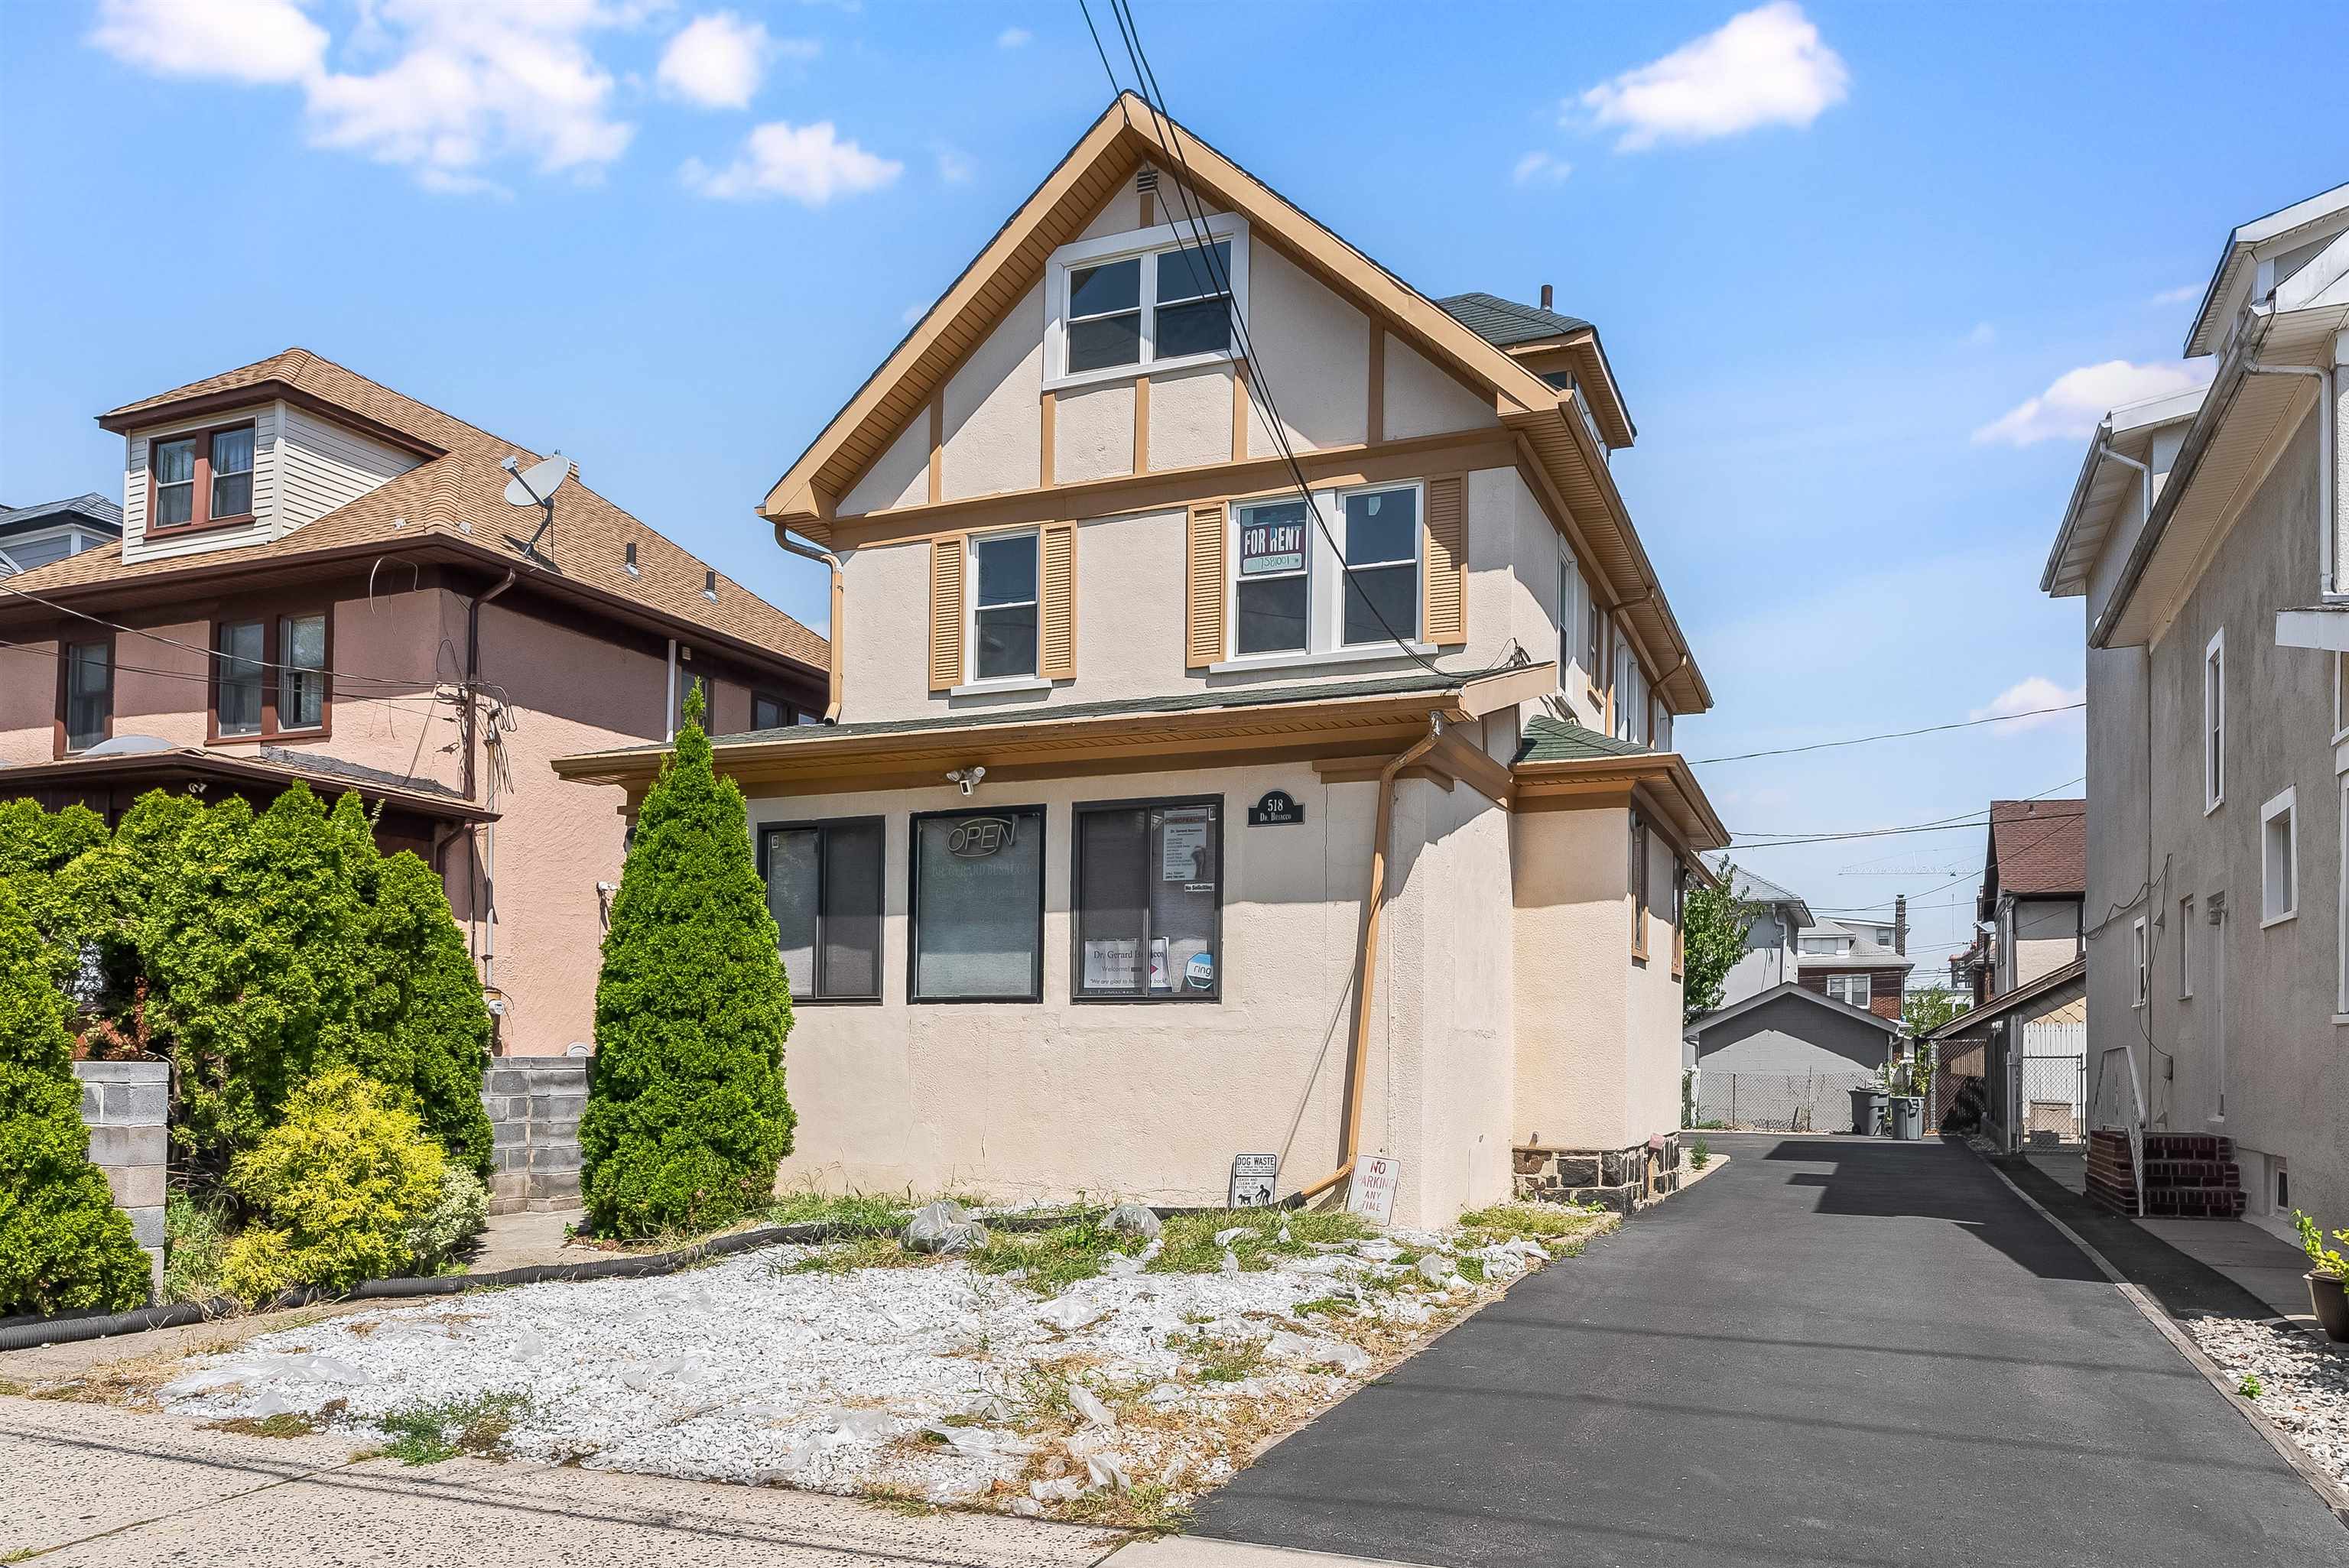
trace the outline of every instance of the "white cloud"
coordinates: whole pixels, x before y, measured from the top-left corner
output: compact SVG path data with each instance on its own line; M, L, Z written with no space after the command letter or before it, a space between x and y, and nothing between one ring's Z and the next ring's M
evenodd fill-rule
M2001 443L2022 447L2054 438L2083 438L2094 432L2108 410L2122 405L2191 388L2208 379L2210 370L2206 363L2138 365L2117 359L2067 371L2042 394L2028 398L1995 420L1973 431L1972 440L1978 444Z
M1667 141L1702 141L1774 124L1805 127L1846 97L1850 75L1842 58L1821 41L1818 32L1794 0L1775 1L1735 16L1716 30L1651 63L1588 89L1567 108L1569 126L1584 114L1599 128L1620 128L1617 151L1640 151Z
M730 10L698 16L670 38L655 73L659 86L669 94L707 108L746 108L762 81L769 61L781 54L802 58L812 57L818 46L809 40L775 40L760 22L746 20Z
M1024 46L1032 40L1033 35L1030 30L1017 26L1009 26L999 33L996 41L998 47L1005 49L1015 49Z
M1997 335L1996 327L1991 322L1983 321L1976 324L1968 335L1966 340L1968 344L1976 346L1985 346L1995 341Z
M903 163L868 152L853 141L842 141L829 120L801 127L779 121L757 126L747 138L741 153L725 169L712 170L697 160L688 160L679 172L688 187L705 196L724 200L752 200L781 196L812 207L822 207L836 196L878 189L893 182L903 170Z
M326 64L331 38L290 0L105 0L91 42L127 64L153 73L296 86L303 94L311 145L358 153L380 163L409 169L426 189L447 191L497 191L485 167L505 158L527 159L542 170L592 180L626 150L636 128L610 114L615 79L596 60L586 40L597 30L636 25L642 15L635 6L599 0L379 0L363 8L350 41L355 54L388 60L372 71L339 72Z
M909 327L916 324L927 315L931 305L927 303L918 302L906 307L901 314L901 321Z
M2001 733L2033 729L2065 721L2067 714L2043 710L2066 707L2085 701L2085 688L2067 688L2043 676L2032 676L2002 692L1989 705L1973 709L1968 717L1976 721L2029 713L2033 717L2017 718L1998 727Z
M935 151L937 176L941 181L953 184L966 183L975 173L975 163L969 156L951 146L940 145Z
M1526 153L1516 161L1512 172L1513 181L1519 185L1561 182L1572 173L1572 164L1546 151L1536 150Z
M2199 284L2189 284L2158 293L2149 299L2148 304L2158 306L2198 302L2205 293L2205 285Z

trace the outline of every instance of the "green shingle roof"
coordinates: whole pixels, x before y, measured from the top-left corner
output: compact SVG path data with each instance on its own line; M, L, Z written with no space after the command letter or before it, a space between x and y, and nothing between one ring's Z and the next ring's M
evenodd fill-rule
M1464 293L1435 301L1439 307L1489 343L1502 348L1588 329L1592 324L1581 319L1507 300L1486 293Z
M1571 721L1543 715L1535 717L1526 724L1515 762L1571 761L1656 754L1651 747L1615 738Z

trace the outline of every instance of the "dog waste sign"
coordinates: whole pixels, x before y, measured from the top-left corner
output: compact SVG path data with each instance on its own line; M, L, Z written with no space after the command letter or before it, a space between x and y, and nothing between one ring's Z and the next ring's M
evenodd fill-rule
M1242 1154L1235 1158L1231 1172L1228 1206L1233 1209L1268 1206L1273 1202L1278 1171L1278 1156L1275 1154Z
M1368 1154L1360 1159L1350 1178L1346 1211L1382 1227L1391 1223L1396 1192L1401 1178L1400 1160L1391 1156Z

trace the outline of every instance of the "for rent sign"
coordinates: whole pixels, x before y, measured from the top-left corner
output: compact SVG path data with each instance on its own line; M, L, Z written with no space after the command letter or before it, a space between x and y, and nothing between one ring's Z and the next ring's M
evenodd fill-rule
M1238 575L1243 578L1303 571L1305 564L1307 519L1303 501L1279 505L1258 506L1248 511L1238 532Z

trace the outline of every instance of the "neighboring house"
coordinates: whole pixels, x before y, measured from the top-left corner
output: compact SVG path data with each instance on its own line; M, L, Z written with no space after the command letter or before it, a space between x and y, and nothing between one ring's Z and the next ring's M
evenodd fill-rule
M589 1041L606 891L618 879L625 839L617 793L557 780L547 759L581 748L665 739L689 681L711 683L718 727L790 722L825 706L826 642L585 487L564 483L543 536L539 509L507 504L502 459L535 455L298 348L100 415L125 443L122 539L0 582L0 799L88 803L114 821L140 792L157 787L268 801L298 778L330 798L353 789L381 812L377 836L385 848L412 848L440 871L491 987L503 1053L557 1053Z
M1893 1057L1902 1031L1897 1020L1838 1001L1795 982L1786 982L1702 1016L1689 1026L1688 1036L1697 1070L1696 1102L1698 1119L1766 1130L1848 1131L1853 1128L1849 1090L1880 1084L1882 1068Z
M843 707L839 727L721 736L717 766L742 784L794 986L792 1091L801 1121L786 1176L874 1189L969 1182L1006 1195L1088 1190L1181 1203L1223 1203L1236 1155L1278 1154L1282 1194L1336 1194L1351 1153L1398 1160L1397 1221L1424 1223L1519 1191L1578 1191L1625 1204L1673 1180L1678 1099L1680 892L1726 836L1682 758L1615 732L1660 734L1711 700L1609 469L1632 429L1592 328L1513 305L1439 307L1185 131L1163 143L1148 107L1121 97L773 487L762 513L839 558ZM618 747L558 762L563 776L647 791L664 749Z
M1968 1078L1981 1080L1992 1134L2072 1144L2085 1136L2081 1026L2088 1016L2082 967L2090 820L2084 799L1992 801L1983 877L1976 900L1978 929L1974 946L1951 960L1953 980L1967 1006L1927 1036L1937 1052L1936 1120Z
M0 504L0 579L32 571L88 550L121 539L122 513L120 506L93 492L67 499L18 509Z
M1734 868L1732 885L1734 896L1748 905L1753 918L1746 933L1743 954L1723 977L1723 1008L1796 978L1798 934L1816 921L1804 898L1741 868ZM1715 856L1713 868L1716 877L1728 868L1727 858Z
M1905 935L1892 925L1830 920L1798 931L1796 941L1797 983L1805 988L1897 1023L1900 1019L1906 982L1915 965L1904 953Z
M2185 354L2211 365L2208 389L2111 410L2093 438L2041 582L2048 593L2085 599L2090 816L2085 941L2092 1093L2122 1121L2139 1116L2151 1141L2223 1137L2219 1163L2238 1165L2252 1217L2281 1229L2295 1205L2323 1216L2349 1212L2349 941L2344 943L2343 854L2349 804L2349 700L2341 678L2349 640L2349 531L2340 465L2349 432L2349 184L2233 230L2186 335ZM2196 1212L2228 1212L2243 1199L2151 1191L2146 1199Z

